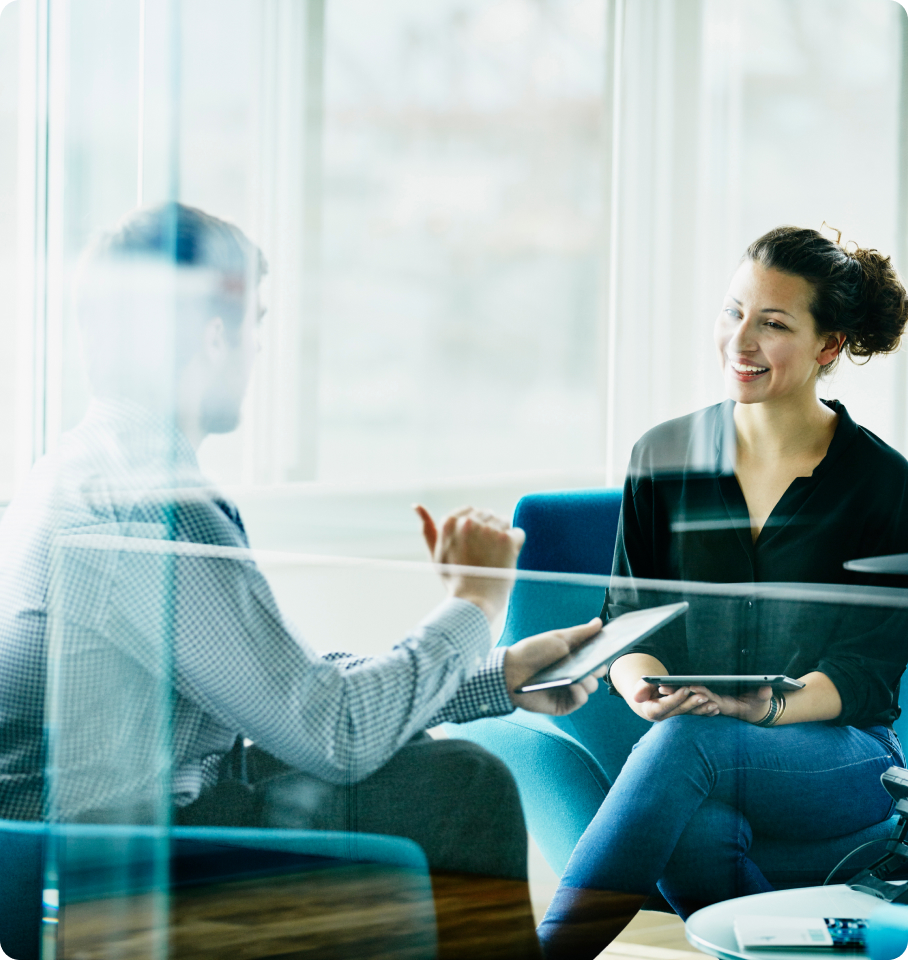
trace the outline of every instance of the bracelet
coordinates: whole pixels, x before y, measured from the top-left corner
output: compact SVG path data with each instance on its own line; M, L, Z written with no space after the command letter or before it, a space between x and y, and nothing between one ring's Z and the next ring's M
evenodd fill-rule
M786 700L783 692L771 697L769 708L766 715L759 721L753 725L764 727L772 726L777 724L783 715L786 707Z
M774 694L770 700L768 711L764 717L760 720L755 722L754 725L762 727L767 727L773 725L781 714L779 702Z
M780 692L777 696L779 707L778 711L771 725L777 725L783 716L786 706L786 700L784 694Z

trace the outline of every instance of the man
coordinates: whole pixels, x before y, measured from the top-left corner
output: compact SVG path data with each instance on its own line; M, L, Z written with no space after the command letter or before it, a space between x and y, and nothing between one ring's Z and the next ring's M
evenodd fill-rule
M459 897L482 902L483 877L511 880L510 956L535 955L526 886L526 834L515 784L501 763L468 741L433 741L423 732L434 724L509 713L515 706L555 714L577 709L597 685L594 678L554 693L516 694L519 684L600 629L599 620L490 652L490 622L505 604L523 533L491 515L464 507L439 524L420 506L424 535L435 562L457 566L498 568L489 577L453 568L443 574L449 597L389 653L369 659L316 654L282 616L252 558L239 514L200 474L195 452L207 435L235 429L257 349L263 257L238 228L189 207L174 204L137 212L92 246L82 265L77 306L94 399L85 418L35 470L0 526L0 816L108 822L155 822L162 804L172 803L175 822L358 830L412 837L424 847L435 876L472 875ZM49 755L44 740L46 716L50 725Z

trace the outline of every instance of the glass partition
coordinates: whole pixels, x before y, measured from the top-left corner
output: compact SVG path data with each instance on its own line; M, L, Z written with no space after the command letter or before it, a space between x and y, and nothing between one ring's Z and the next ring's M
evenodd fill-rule
M255 956L256 951L430 957L458 925L456 911L469 882L432 902L425 855L388 831L318 814L332 788L367 779L363 742L386 762L430 725L438 740L464 738L501 756L515 775L533 840L549 864L530 868L538 920L575 844L650 723L602 689L578 712L550 718L524 710L504 724L483 716L486 693L457 717L439 712L477 665L437 675L418 623L444 598L444 585L425 554L409 504L426 501L438 515L469 501L508 516L527 491L618 485L635 439L658 423L722 399L710 329L729 275L749 241L781 221L841 229L843 240L880 248L908 271L906 11L891 0L385 0L0 0L0 504L0 645L0 733L14 744L0 753L0 790L26 784L1 815L45 826L43 957ZM679 665L696 672L701 654L735 672L794 672L803 638L863 638L876 681L898 689L885 646L904 631L904 585L636 582L544 569L516 573L512 603L491 628L506 644L597 616L609 587L614 613L684 600L689 612L667 630ZM821 390L845 400L862 423L902 452L908 449L908 383L902 354L875 360L870 372L842 368ZM248 778L285 768L249 769L258 747L308 780L289 819L259 820ZM773 874L773 844L757 831L755 857L776 883L817 882L850 834L833 848L798 847L803 874ZM575 745L591 784L581 812L573 780L538 777L544 742ZM222 782L234 793L189 824L184 811ZM685 548L710 556L709 518L692 517ZM422 669L435 685L439 711L412 708ZM387 679L356 658L377 658L404 694L390 696ZM594 568L611 569L611 540ZM339 648L354 658L317 658Z
M433 720L418 703L409 712L388 701L390 676L413 677L413 656L428 637L416 626L445 595L442 576L469 574L516 580L508 609L493 629L509 645L531 634L585 623L600 611L608 589L613 611L686 602L687 612L651 638L675 651L674 671L698 673L697 663L723 659L728 673L800 674L799 659L811 645L829 651L863 636L863 654L876 661L908 625L908 592L898 587L779 583L723 584L653 581L588 574L436 567L432 564L307 556L170 540L162 530L138 525L129 529L83 528L61 538L55 550L48 718L49 748L48 784L55 824L46 891L59 890L59 908L47 912L59 925L58 956L206 956L205 949L243 949L249 957L269 955L277 941L305 956L386 956L390 943L399 956L433 956L436 925L445 937L457 891L432 905L424 858L378 851L372 835L359 835L332 811L331 792L357 782L364 774L354 743L328 745L341 729L372 729L397 750ZM517 780L529 829L553 872L532 866L530 880L536 915L544 910L579 830L572 799L584 787L554 765L540 778L535 751L566 734L606 789L616 781L637 740L652 727L601 685L584 707L557 718L519 709L504 724L487 716L478 704L432 732L440 740L464 738L499 753ZM180 805L204 784L234 778L262 785L277 773L259 821L249 830L242 794L206 812L222 829L181 826ZM847 835L830 839L795 837L803 876L818 882L858 843ZM313 726L309 706L329 697L339 676L347 686L348 718L340 728ZM282 668L270 712L258 695L259 672L287 662L283 642L294 644L301 669ZM755 826L752 850L756 864L777 883L776 836ZM858 852L839 875L845 879L875 859L879 847ZM233 728L246 731L242 748L231 740ZM286 763L295 771L291 789L283 779ZM441 838L457 821L432 827ZM175 516L188 504L170 500ZM355 656L336 660L337 646Z

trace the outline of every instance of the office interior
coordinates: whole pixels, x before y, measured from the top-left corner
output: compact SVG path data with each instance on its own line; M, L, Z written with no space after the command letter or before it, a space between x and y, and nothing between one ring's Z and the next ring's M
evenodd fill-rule
M509 517L525 494L620 487L634 440L654 425L724 399L710 331L729 279L749 241L782 222L841 232L842 241L889 251L902 276L908 276L908 17L895 0L232 0L0 0L0 505L7 506L33 467L83 416L91 398L71 293L81 254L93 237L135 208L178 200L234 222L262 248L268 261L260 351L238 430L204 441L200 468L239 506L256 558L284 612L316 647L372 655L388 649L443 596L410 505L423 502L439 515L469 502ZM869 372L844 362L820 387L821 395L843 401L854 419L908 456L908 358L904 351L875 359ZM542 910L556 883L557 868L531 843L533 906ZM401 939L429 952L425 903L404 917ZM596 592L607 581L562 573L550 582ZM152 898L141 906L150 930L164 924L166 906ZM166 955L155 939L145 955Z

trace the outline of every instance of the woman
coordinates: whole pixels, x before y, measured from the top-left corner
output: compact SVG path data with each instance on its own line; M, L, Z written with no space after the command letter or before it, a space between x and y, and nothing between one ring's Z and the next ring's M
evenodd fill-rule
M632 753L596 816L577 845L539 932L547 959L596 957L657 886L682 915L704 903L773 889L748 855L752 831L785 839L820 839L848 834L888 818L891 806L878 774L904 760L890 723L898 716L897 686L908 655L908 617L891 608L807 601L793 590L757 593L749 584L760 581L855 584L842 564L852 558L908 552L908 461L851 419L840 402L818 400L815 380L834 366L841 354L864 358L896 349L908 314L908 297L888 259L873 249L850 252L814 230L781 227L751 244L733 278L714 330L728 401L653 429L636 444L625 485L613 573L633 580L615 583L605 601L608 616L671 599L640 580L703 581L737 586L689 593L689 614L613 662L608 681L636 713L654 723ZM803 680L804 688L779 698L767 687L741 697L722 696L703 687L655 687L642 676L685 674L785 673ZM858 588L838 586L835 597Z

